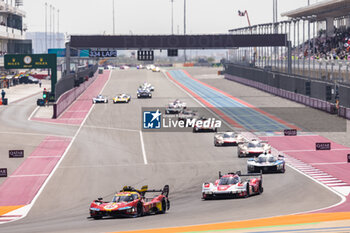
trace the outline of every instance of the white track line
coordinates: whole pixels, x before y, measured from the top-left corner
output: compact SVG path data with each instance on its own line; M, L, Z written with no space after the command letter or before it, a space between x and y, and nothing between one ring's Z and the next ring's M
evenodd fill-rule
M146 165L148 164L146 154L144 143L142 131L140 129L139 133L140 135L141 147L143 156L144 164Z
M324 182L322 181L334 180L338 180L338 178L331 177L329 178L320 178L317 180Z
M43 191L45 187L48 183L61 163L64 159L74 142L84 125L95 105L94 106L93 104L88 113L85 117L83 121L76 132L61 158L57 163L54 168L46 179L44 183L39 190L31 202L31 203L21 208L14 211L16 213L20 213L21 217L12 221L11 222L19 220L27 216L27 215L37 200L40 195ZM111 78L112 72L110 72L108 79L103 87L101 91L102 92ZM11 214L13 212L11 212L7 214Z
M31 119L39 109L41 107L39 106L38 105L30 115L27 120L30 121Z
M335 186L345 186L349 184L346 183L337 183L333 184L329 184L328 186L334 187Z

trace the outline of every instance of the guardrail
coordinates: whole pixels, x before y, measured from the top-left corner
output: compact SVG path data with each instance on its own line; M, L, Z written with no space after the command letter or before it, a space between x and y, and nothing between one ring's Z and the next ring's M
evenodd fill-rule
M297 102L304 105L320 110L333 114L338 114L338 116L343 117L350 120L350 108L348 108L341 106L337 109L336 105L332 103L300 94L292 92L278 88L270 86L266 84L243 78L228 74L225 74L225 78L242 84L256 88L274 95Z

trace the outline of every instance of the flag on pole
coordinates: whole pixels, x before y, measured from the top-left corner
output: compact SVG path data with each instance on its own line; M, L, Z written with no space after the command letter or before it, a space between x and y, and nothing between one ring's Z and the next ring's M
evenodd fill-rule
M239 16L245 16L246 11L243 12L239 10L238 13Z

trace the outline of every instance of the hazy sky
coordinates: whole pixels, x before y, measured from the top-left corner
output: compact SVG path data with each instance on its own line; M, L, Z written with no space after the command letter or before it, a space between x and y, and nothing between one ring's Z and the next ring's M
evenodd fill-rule
M30 32L40 31L45 32L45 2L54 6L60 10L60 32L71 34L112 34L113 30L112 15L112 0L24 0L24 4L23 9L28 13L25 21ZM247 26L247 21L245 17L238 17L237 10L247 10L252 24L266 23L272 21L272 0L187 0L187 33L199 34L202 33L227 33L228 29ZM167 34L171 32L171 0L115 0L116 34ZM174 0L174 32L177 33L178 27L181 34L183 32L183 10L184 0ZM278 0L278 7L279 15L283 12L298 8L307 5L308 0ZM57 12L55 12L55 27L57 31ZM48 31L50 23L49 19L50 9L48 6ZM312 4L317 0L311 0Z

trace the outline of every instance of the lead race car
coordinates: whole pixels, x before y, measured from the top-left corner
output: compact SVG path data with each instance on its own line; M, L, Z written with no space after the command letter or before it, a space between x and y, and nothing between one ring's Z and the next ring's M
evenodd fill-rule
M108 103L108 101L107 97L102 95L98 95L98 96L92 99L93 104L100 103Z
M148 186L146 185L139 190L133 189L135 188L129 186L125 186L120 192L115 194L112 201L106 203L101 197L93 201L90 205L90 217L96 219L100 219L107 216L114 217L122 216L139 217L150 214L164 214L170 207L170 202L168 198L169 192L169 186L166 184L162 190L148 190ZM161 193L151 198L144 197L148 193L153 193L157 192Z
M202 188L202 199L206 200L210 199L221 198L246 197L257 194L261 194L263 192L262 179L262 173L252 174L242 174L238 171L234 173L230 173L223 175L219 171L219 179L214 182L216 183L203 183Z
M248 173L253 172L260 172L264 173L273 172L278 172L285 173L285 162L284 157L280 155L277 157L269 153L259 155L257 158L250 158L247 162L247 167Z
M126 94L120 94L116 96L113 99L113 103L126 103L130 102L131 98L131 96Z
M234 132L219 132L214 135L214 146L234 146L245 142L245 140L241 134L238 134Z
M238 157L260 156L259 155L264 153L266 153L264 152L271 153L271 146L266 142L268 141L262 141L255 139L253 139L249 141L238 145L238 151L237 149Z

